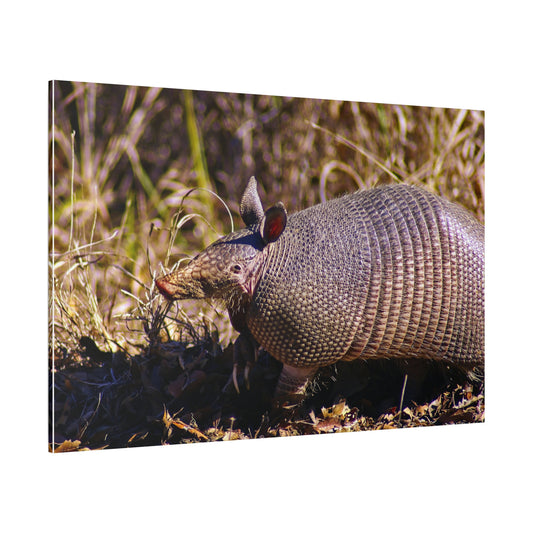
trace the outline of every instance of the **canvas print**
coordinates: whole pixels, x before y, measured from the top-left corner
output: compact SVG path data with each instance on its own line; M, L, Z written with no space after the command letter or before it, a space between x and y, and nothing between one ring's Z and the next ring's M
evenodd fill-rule
M52 452L91 450L484 422L484 111L472 110L64 81L52 81L49 88L49 447Z

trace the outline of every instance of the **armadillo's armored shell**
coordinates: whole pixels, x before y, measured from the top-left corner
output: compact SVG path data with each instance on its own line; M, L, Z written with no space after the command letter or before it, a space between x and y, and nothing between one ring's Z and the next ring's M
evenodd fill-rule
M484 354L484 228L463 208L416 187L396 185L356 193L301 211L289 217L286 228L276 243L268 248L263 269L247 315L247 323L253 335L274 357L293 367L314 367L326 365L338 360L360 357L402 357L416 356L470 363L482 361Z

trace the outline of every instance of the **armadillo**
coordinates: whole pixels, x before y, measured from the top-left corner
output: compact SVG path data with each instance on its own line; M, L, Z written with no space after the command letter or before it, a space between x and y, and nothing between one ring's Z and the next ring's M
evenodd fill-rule
M167 299L211 298L224 300L233 326L240 334L238 345L250 351L259 345L283 364L275 393L276 397L304 395L307 384L319 368L340 361L349 361L358 358L428 358L468 366L480 365L484 359L484 226L465 208L416 186L403 184L388 185L354 192L289 215L281 202L264 211L257 191L256 179L251 177L242 198L239 212L247 228L226 235L209 246L184 267L156 280L156 286Z

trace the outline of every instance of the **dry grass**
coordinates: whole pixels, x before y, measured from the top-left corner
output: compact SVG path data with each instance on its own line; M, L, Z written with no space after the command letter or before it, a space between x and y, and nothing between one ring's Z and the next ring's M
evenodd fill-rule
M225 386L231 370L231 343L235 336L224 313L203 302L191 302L171 309L154 293L153 276L185 256L193 255L233 227L230 212L239 228L238 202L249 175L257 176L264 205L283 200L290 213L348 191L395 179L419 184L466 205L482 221L484 214L484 113L477 111L344 102L62 82L54 82L51 93L50 162L50 394L55 443L79 440L77 447L124 446L288 434L319 426L323 406L340 406L347 391L326 392L333 389L325 384L316 401L301 418L275 423L263 417L279 366L265 355L252 376L256 390L237 397ZM363 403L335 410L380 421L399 400L399 394L378 409L378 393L358 399ZM422 394L457 413L457 394L450 396L453 386ZM475 415L462 421L482 420L482 396ZM440 413L430 423L455 420ZM349 422L350 430L373 427ZM401 392L404 369L399 370Z

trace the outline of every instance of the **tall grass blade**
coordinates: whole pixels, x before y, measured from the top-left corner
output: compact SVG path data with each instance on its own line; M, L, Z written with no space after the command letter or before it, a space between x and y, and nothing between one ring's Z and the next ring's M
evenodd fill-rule
M186 124L193 162L193 166L196 178L198 188L203 189L211 189L213 188L208 171L203 140L197 121L195 112L193 94L191 90L183 90L183 97L186 116ZM213 219L214 208L212 199L208 193L200 191L201 198L206 210L206 215L209 220Z

